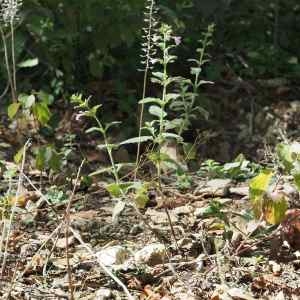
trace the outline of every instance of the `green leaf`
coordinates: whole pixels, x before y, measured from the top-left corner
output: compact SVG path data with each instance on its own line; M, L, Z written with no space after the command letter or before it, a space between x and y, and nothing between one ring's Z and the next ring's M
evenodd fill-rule
M160 72L152 72L152 75L162 81L164 78L164 73Z
M60 154L55 151L55 149L51 149L51 156L48 162L48 165L51 170L56 171L56 172L60 170L62 165L62 158Z
M263 203L264 205L263 197L268 191L272 181L274 174L271 170L262 170L260 174L253 178L250 182L249 189L250 195L250 199L253 209L255 215L258 219L263 213Z
M174 93L170 93L166 94L165 98L168 103L170 100L174 100L180 97L180 94Z
M129 188L131 187L132 183L122 183L116 184L118 183L114 183L107 185L106 188L110 195L114 198L119 198L125 194L126 194Z
M49 105L53 104L54 100L54 96L42 90L40 90L37 95L39 100L43 102L48 105Z
M291 146L288 144L281 143L276 146L276 152L280 161L286 172L290 172L293 167L293 162L291 150Z
M96 127L92 127L88 129L84 132L88 133L97 132L102 133L104 132L100 129L102 128Z
M34 95L30 95L25 99L24 97L24 103L23 101L24 108L29 109L35 104L35 101L36 99Z
M147 204L149 200L149 198L147 190L148 189L142 188L139 190L138 190L136 194L134 199L136 204L138 208L143 209Z
M108 151L111 150L116 149L120 146L117 144L99 144L101 145L97 145L97 148L100 150L104 150Z
M103 168L93 172L88 175L91 176L95 176L100 175L106 173L111 174L112 172L112 167L106 167L108 168Z
M62 163L62 159L60 154L56 152L56 151L52 145L48 145L50 146L38 147L35 159L36 168L39 170L45 170L50 169L54 171L59 171L61 167Z
M22 160L24 151L24 147L22 147L22 148L18 150L18 151L14 156L14 160L16 164L19 164Z
M142 137L137 137L131 138L120 143L120 145L131 144L140 143L154 140L152 136L140 136Z
M199 75L201 73L202 69L201 67L192 67L190 71L191 74L194 75ZM197 60L196 62L198 63Z
M13 119L14 117L17 113L20 107L21 103L13 103L9 105L8 108L8 115L10 119Z
M46 125L50 119L51 117L51 113L47 105L43 103L36 103L33 107L33 112L38 121L43 125Z
M292 176L293 174L295 184L299 192L300 190L300 161L296 161L294 164L294 167L292 171L291 172Z
M181 136L177 135L178 134L171 133L165 132L167 133L162 133L162 136L165 138L170 138L178 140L176 141L181 141L183 140Z
M196 159L197 152L196 149L198 148L193 145L195 144L188 143L184 143L183 145L183 149L185 156L186 160L192 160Z
M159 118L161 118L161 115L164 119L167 115L167 114L163 109L158 106L153 105L149 107L149 113Z
M18 64L18 67L21 68L28 68L36 66L40 63L39 62L38 58L32 58L34 59L29 59L22 62Z
M143 104L154 103L159 104L157 105L161 106L165 103L159 98L152 98L148 97L150 98L145 98L139 101L139 104Z
M285 195L278 193L272 193L271 195L269 194L265 194L264 198L263 209L263 215L265 220L270 224L275 225L280 224L283 220L285 216L285 214L288 208L288 202Z
M106 131L110 128L114 126L117 126L121 124L121 122L119 121L113 121L115 122L111 122L105 125L105 131Z

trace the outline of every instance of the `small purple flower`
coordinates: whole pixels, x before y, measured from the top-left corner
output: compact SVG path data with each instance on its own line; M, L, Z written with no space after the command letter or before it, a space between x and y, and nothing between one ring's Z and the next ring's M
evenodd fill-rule
M176 45L177 47L180 43L181 45L182 40L183 39L179 36L174 36L173 38Z

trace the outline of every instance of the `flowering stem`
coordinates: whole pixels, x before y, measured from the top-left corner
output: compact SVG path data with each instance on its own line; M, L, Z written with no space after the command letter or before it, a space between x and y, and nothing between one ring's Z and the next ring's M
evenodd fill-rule
M11 95L14 103L15 101L16 103L16 95L13 82L12 76L10 68L9 60L8 56L8 52L6 40L4 32L1 26L0 27L0 32L3 45L4 53L5 64L7 72L8 80L11 91Z
M10 23L11 39L11 46L12 64L13 79L14 91L16 95L17 93L17 86L16 73L16 69L15 52L15 43L14 28L14 24L13 17ZM15 98L14 101L16 100Z
M150 64L151 48L152 33L154 24L153 19L153 15L155 2L156 1L152 0L151 1L149 8L148 25L146 37L147 37L146 55L145 68L144 73L143 86L142 99L144 99L146 95L147 83ZM140 159L141 145L141 138L143 121L144 111L144 103L140 104L139 126L139 141L137 147L136 164L134 174L134 180L136 180L139 166Z

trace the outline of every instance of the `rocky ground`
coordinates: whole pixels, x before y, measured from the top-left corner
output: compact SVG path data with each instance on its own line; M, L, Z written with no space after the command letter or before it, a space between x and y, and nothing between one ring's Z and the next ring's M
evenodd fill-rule
M171 183L164 186L166 206L172 225L171 229L165 207L162 207L160 198L153 190L151 205L140 211L140 216L129 204L116 221L112 222L112 216L115 206L99 183L92 185L88 191L78 191L73 201L70 218L70 226L66 241L66 227L62 221L66 204L62 201L48 206L38 190L34 190L34 182L24 184L24 198L16 200L24 202L18 204L12 237L9 242L6 266L3 272L0 291L1 299L69 299L70 277L75 299L128 299L122 288L108 273L107 270L125 285L134 299L165 300L175 299L182 300L205 299L215 300L288 299L300 299L300 254L297 248L292 248L282 237L280 230L254 219L249 213L248 181L238 182L227 179L206 179L193 175L193 188L184 192L179 190ZM299 196L288 181L282 182L282 189L296 201L290 204L293 209Z

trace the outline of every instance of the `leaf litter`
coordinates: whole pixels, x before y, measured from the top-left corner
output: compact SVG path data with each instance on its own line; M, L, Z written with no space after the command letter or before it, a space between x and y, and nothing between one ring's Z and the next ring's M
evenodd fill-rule
M176 244L172 237L165 212L157 203L156 207L147 207L141 210L152 226L166 237L166 242L158 241L156 236L139 219L129 205L119 214L117 222L112 222L112 218L115 202L101 192L91 193L80 198L85 202L77 209L73 208L70 217L74 230L103 263L126 285L135 299L216 299L298 299L300 295L300 276L298 272L300 265L300 214L299 209L290 207L281 225L277 228L263 220L257 220L249 213L251 205L247 191L250 182L219 179L215 179L203 183L198 175L193 175L194 188L181 192L169 184L164 188L169 202L176 201L175 207L170 206L169 211L174 228ZM64 215L63 206L57 205L58 210L54 213L52 208L45 206L36 207L32 222L15 222L9 245L7 265L1 283L1 298L9 294L16 299L68 299L68 282L67 269L69 264L72 271L72 279L75 291L76 299L121 299L126 297L117 285L106 275L97 263L97 259L78 242L73 233L66 240L63 225L59 228L52 218ZM17 218L21 221L22 215L27 213L23 198L14 201L22 201ZM39 201L29 187L26 194L35 196L34 201ZM69 258L66 257L66 247L69 247ZM284 186L284 179L279 186Z

